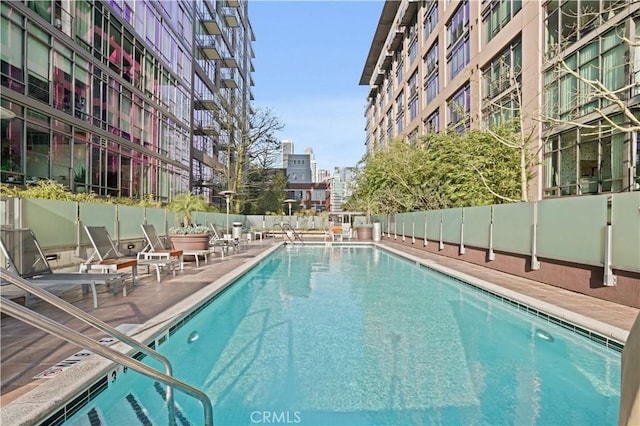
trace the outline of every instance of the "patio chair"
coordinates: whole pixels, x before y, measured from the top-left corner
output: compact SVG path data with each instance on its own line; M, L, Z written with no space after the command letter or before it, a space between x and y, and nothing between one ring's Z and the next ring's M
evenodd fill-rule
M143 224L141 225L147 244L139 254L138 252L138 259L163 259L178 258L180 265L180 269L184 270L184 255L194 256L196 261L196 267L199 267L199 258L202 256L207 264L209 251L207 250L176 250L167 246L157 233L153 224Z
M145 266L149 274L150 268L154 267L156 271L157 281L160 282L160 269L166 268L172 271L175 277L175 266L176 260L170 259L133 259L126 257L120 253L104 226L85 226L85 230L92 244L94 251L87 261L80 266L81 272L93 269L108 270L117 270L128 267L132 267L133 285L136 286L137 266ZM95 258L97 262L93 262Z
M212 231L211 237L209 243L210 247L214 252L216 247L220 247L223 258L225 254L228 254L230 247L236 253L238 249L238 242L232 238L227 238L223 233L223 238L220 237L220 234L214 224L210 224Z
M44 253L33 232L28 228L3 228L0 233L0 247L7 263L6 269L18 275L32 284L40 286L82 285L83 296L88 293L88 288L91 288L94 308L98 306L96 285L110 285L114 295L118 293L118 285L122 284L126 296L126 288L124 284L127 274L119 273L54 272L48 262Z

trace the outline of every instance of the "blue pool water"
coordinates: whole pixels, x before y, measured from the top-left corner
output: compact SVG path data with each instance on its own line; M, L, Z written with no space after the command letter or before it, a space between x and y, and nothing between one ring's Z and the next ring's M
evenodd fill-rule
M175 376L208 393L214 405L215 425L291 424L312 425L409 424L485 425L616 425L619 404L620 354L577 334L526 313L455 280L377 248L335 247L281 248L215 299L209 306L180 328L158 349L174 362ZM163 389L152 380L128 370L70 420L68 424L107 424L111 425L168 424L162 397ZM179 424L202 425L203 417L201 404L176 390Z

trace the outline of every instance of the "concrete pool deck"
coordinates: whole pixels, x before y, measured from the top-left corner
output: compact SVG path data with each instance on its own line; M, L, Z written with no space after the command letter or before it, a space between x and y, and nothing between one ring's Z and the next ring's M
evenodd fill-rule
M113 326L125 324L143 324L160 314L167 314L196 293L211 288L212 284L223 280L238 270L245 269L282 241L269 238L251 242L247 250L224 258L214 257L208 263L196 268L194 263L189 265L175 277L163 276L162 282L158 283L153 275L142 275L138 287L132 288L128 282L128 295L124 298L121 291L116 297L106 288L98 294L99 302L98 308L94 309L91 297L82 296L79 286L73 287L61 294L62 298ZM559 312L567 311L576 315L567 320L584 321L588 324L576 324L593 330L593 324L606 328L602 332L608 335L607 327L615 334L629 331L639 313L638 309L609 302L458 260L407 247L384 239L380 244L385 247L402 252L429 265L459 272L479 282L483 281L503 289L510 294L521 295L523 300L535 299L541 303L556 306ZM39 374L77 352L80 348L56 338L12 318L2 318L0 325L0 399L2 407L44 384L50 379L33 379ZM29 301L28 306L36 311L85 334L97 340L104 337L103 333L45 303Z

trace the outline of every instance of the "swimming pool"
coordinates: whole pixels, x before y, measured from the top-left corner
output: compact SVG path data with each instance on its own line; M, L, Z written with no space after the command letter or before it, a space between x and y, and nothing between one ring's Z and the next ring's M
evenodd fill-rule
M206 392L214 404L214 424L426 424L616 424L619 404L620 353L460 282L378 248L338 246L282 248L246 274L190 320L174 327L158 350L174 361L175 376ZM78 412L67 424L167 424L162 385L128 370ZM202 424L202 410L199 403L176 391L179 424Z

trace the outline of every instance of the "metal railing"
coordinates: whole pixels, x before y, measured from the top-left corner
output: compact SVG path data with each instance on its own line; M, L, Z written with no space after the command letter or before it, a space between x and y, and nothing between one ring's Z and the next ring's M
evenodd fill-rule
M301 235L297 233L291 225L287 223L280 224L275 224L273 229L280 228L283 235L283 239L285 238L289 240L293 245L297 240L304 246L304 241Z
M109 348L80 333L16 303L4 297L0 306L0 311L17 319L76 345L90 350L108 359L161 382L167 386L166 398L168 405L170 426L176 425L175 407L172 389L176 387L185 393L201 401L204 411L204 425L213 426L213 411L211 402L208 396L201 391L187 384L172 377L172 368L168 359L159 353L84 311L46 291L30 284L24 279L9 272L4 268L0 268L0 279L12 284L25 291L34 295L71 315L140 351L158 360L164 365L165 373L159 371L115 350Z

